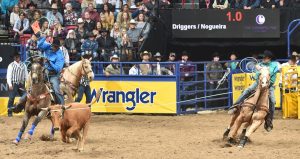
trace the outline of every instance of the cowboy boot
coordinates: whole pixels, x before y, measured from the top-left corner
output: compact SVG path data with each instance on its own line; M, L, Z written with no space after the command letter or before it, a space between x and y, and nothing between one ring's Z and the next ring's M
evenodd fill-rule
M27 97L23 100L19 100L19 101L16 105L15 103L11 109L11 111L15 113L19 113L23 111L21 110L24 110L27 99Z

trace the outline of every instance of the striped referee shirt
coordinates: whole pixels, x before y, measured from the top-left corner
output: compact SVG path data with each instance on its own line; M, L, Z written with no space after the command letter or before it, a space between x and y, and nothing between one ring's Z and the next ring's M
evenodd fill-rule
M7 82L9 86L12 86L14 84L24 84L28 76L27 68L25 64L22 62L17 63L15 60L14 62L10 63L7 70Z

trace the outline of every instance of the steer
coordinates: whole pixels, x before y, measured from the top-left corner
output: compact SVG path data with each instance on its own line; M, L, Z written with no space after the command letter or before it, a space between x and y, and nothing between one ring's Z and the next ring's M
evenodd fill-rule
M83 149L84 143L86 139L87 133L88 130L91 117L91 110L90 106L96 102L99 98L100 96L100 92L97 92L96 99L95 97L94 101L88 104L78 103L70 103L65 106L59 105L55 105L47 107L49 108L44 108L44 110L48 111L55 131L56 131L60 130L62 139L62 141L66 143L70 143L70 139L72 135L73 136L78 139L77 144L77 149L79 152L84 150Z

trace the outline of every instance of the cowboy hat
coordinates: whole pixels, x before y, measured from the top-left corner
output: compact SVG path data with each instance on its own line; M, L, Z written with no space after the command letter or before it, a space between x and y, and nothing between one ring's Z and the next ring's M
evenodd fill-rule
M176 54L173 52L172 51L169 55L169 56L173 56L176 57Z
M271 59L275 58L274 57L273 53L271 51L267 50L265 50L263 54L261 56L262 58L266 58L267 57Z
M133 19L131 19L130 22L130 24L136 24L137 22Z
M186 52L188 51L183 51L181 56L188 56L190 55Z
M119 59L118 55L114 54L114 55L110 57L110 61L112 61L114 59L118 59L119 61Z
M295 50L294 52L293 50L292 55L296 56L300 56L300 54L298 54Z
M78 25L80 23L84 23L83 19L81 18L80 17L77 21Z
M60 47L60 40L57 38L55 38L52 43L51 45L54 46Z
M152 55L150 52L146 51L145 51L141 53L140 52L140 57L143 57L143 55L149 55L150 59Z
M161 57L161 55L158 51L154 56L155 57Z

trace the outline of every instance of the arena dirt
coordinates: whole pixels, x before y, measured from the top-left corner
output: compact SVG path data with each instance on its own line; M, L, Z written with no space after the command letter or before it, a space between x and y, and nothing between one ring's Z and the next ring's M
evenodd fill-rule
M107 158L120 159L124 158L129 159L146 159L150 158L157 159L191 159L216 158L221 159L225 158L254 159L262 159L266 158L275 159L281 159L285 158L292 159L300 157L300 120L283 120L278 114L274 123L274 130L270 133L265 132L262 126L251 137L252 142L243 149L235 147L223 148L222 134L229 121L229 116L224 112L221 113L180 116L118 115L94 115L92 119L87 141L84 152L80 153L74 151L75 143L67 144L61 142L59 133L56 134L55 141L42 141L38 138L44 134L49 134L51 124L49 120L43 120L38 126L31 142L25 142L23 139L18 146L13 145L12 142L19 130L22 119L22 117L16 117L10 118L4 117L0 117L0 159L7 159L19 158L26 159L50 159L54 158L61 159L70 159Z

